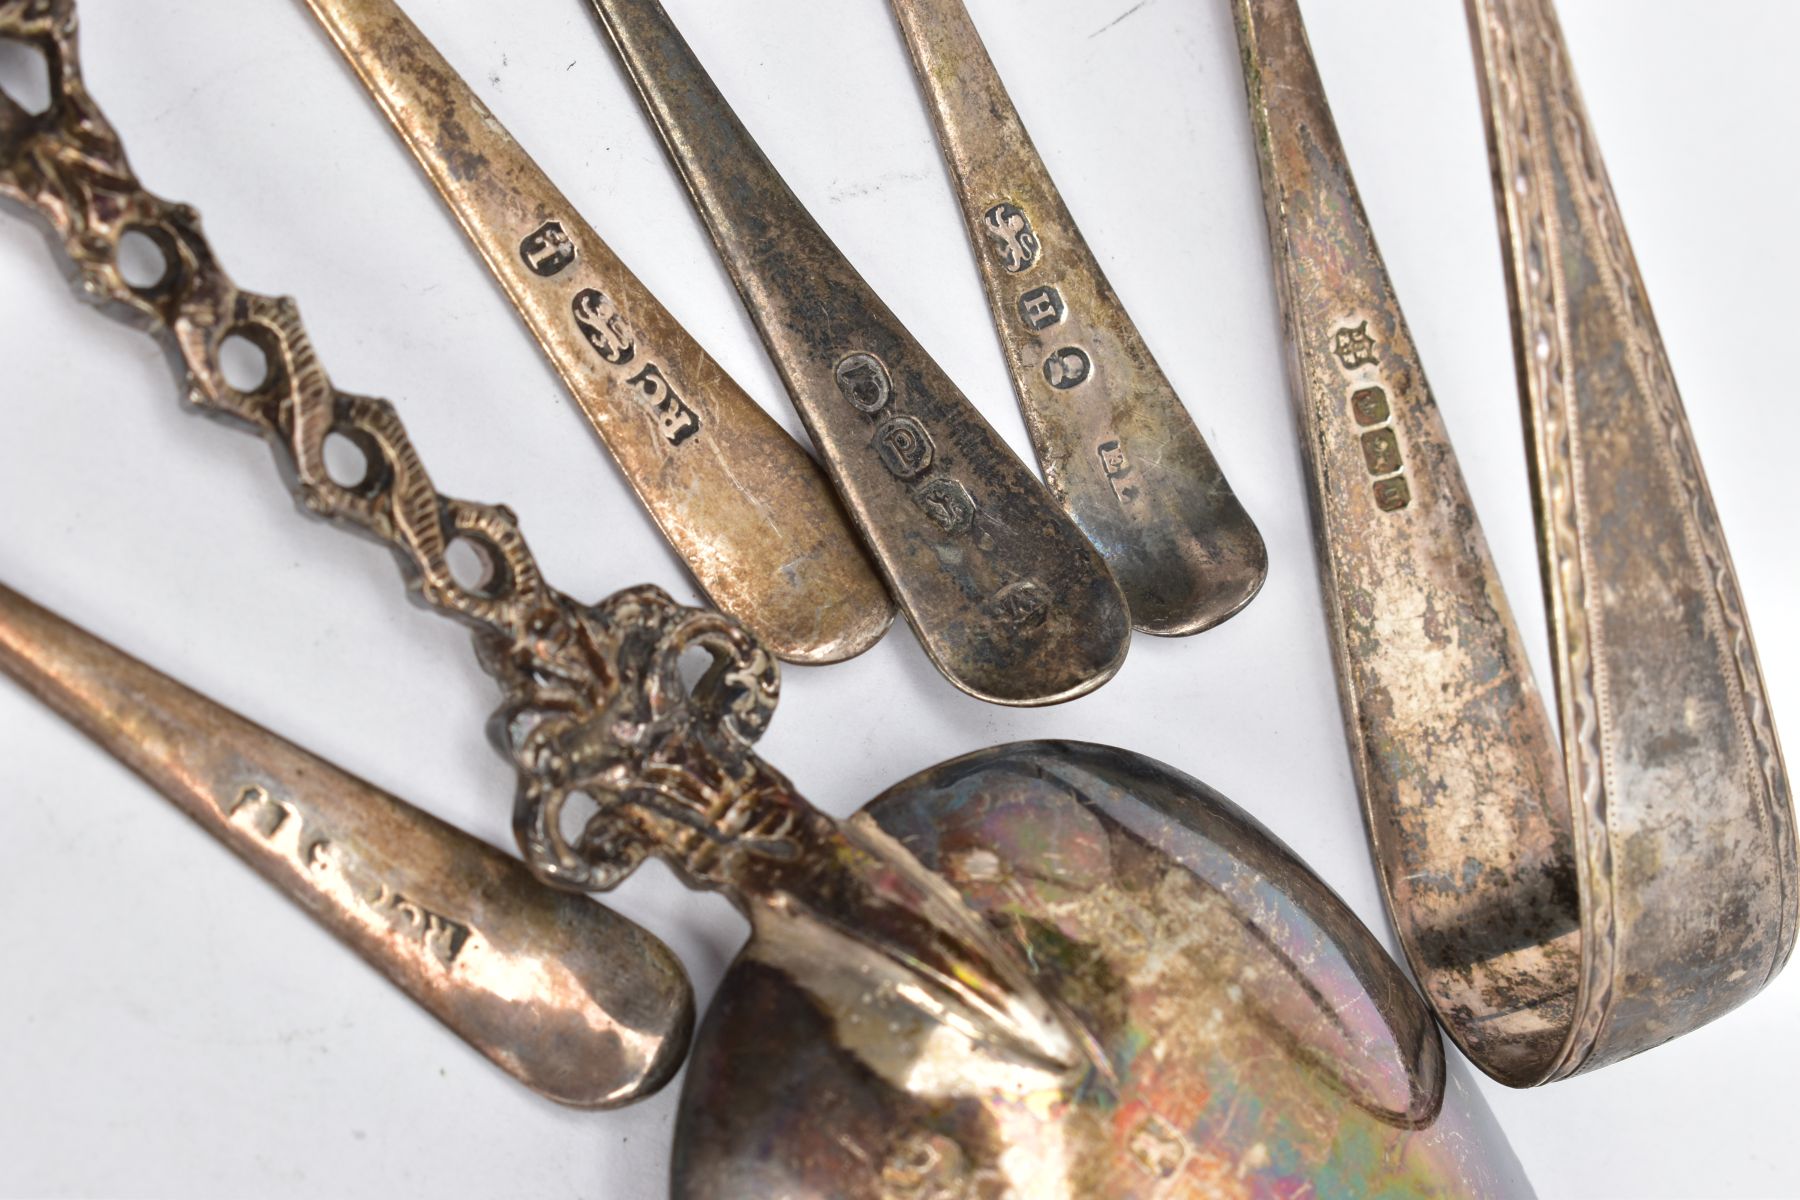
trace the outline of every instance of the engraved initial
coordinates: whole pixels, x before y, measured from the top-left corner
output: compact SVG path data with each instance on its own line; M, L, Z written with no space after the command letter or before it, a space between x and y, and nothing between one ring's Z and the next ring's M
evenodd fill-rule
M1025 213L1011 203L1001 203L990 209L984 217L983 228L990 241L990 247L1009 273L1019 273L1033 266L1041 254L1041 243Z
M571 264L577 255L574 244L558 221L549 221L522 241L520 248L521 257L536 274L545 277L554 276Z

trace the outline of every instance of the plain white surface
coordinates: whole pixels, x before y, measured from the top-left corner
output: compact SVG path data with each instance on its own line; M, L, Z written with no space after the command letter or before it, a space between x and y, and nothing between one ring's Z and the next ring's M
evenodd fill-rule
M574 1114L529 1095L429 1020L127 773L11 688L0 691L0 1194L648 1197L663 1194L676 1089L622 1113ZM975 19L1078 220L1269 542L1272 572L1261 598L1226 626L1186 642L1139 638L1119 678L1093 696L1058 709L1013 713L965 699L935 675L904 627L853 664L789 672L765 756L839 814L929 763L999 741L1056 735L1122 744L1202 777L1256 813L1387 938L1340 733L1234 41L1224 0L974 0ZM0 217L0 578L275 730L500 845L509 845L510 774L480 735L495 694L456 627L411 608L385 551L297 516L257 440L184 414L158 346L76 302L33 227ZM151 189L198 206L225 266L248 288L296 295L325 365L342 387L395 400L440 487L515 507L552 580L584 599L644 580L695 596L520 325L393 136L297 2L85 0L86 75ZM1778 715L1800 702L1793 453L1800 431L1791 382L1800 245L1792 235L1800 122L1787 82L1800 9L1787 1L1565 0L1566 28L1736 558ZM1308 2L1312 36L1371 215L1542 674L1543 634L1502 279L1475 86L1460 4ZM881 0L666 0L699 54L789 182L880 292L1023 455L1029 454L968 248L900 39ZM800 433L752 328L592 19L576 0L413 0L413 15L622 256L757 398ZM1543 1197L1751 1197L1800 1193L1792 1147L1800 972L1791 972L1743 1011L1650 1055L1533 1094L1483 1087ZM744 932L723 901L686 894L653 866L613 899L676 946L706 998Z

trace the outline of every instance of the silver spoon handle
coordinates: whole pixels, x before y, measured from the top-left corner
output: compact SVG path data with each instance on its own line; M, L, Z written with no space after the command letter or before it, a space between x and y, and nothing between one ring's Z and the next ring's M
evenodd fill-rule
M802 448L739 387L619 259L392 0L308 0L309 6L401 137L494 275L653 518L716 606L747 624L780 658L807 663L835 662L859 654L879 639L892 621L893 608L822 473Z
M540 885L522 863L277 737L170 679L0 585L0 672L11 677L134 771L446 1026L511 1075L553 1100L585 1108L615 1107L643 1097L669 1081L684 1057L693 1019L692 993L678 959L652 935L591 900Z
M1152 634L1186 635L1210 628L1240 611L1257 594L1267 573L1267 549L1209 448L1105 276L1034 146L961 0L893 0L954 183L1021 408L1047 482L1073 518L1102 550L1126 595L1136 627Z
M636 85L722 256L845 503L934 664L958 687L984 700L1017 705L1054 703L1086 693L1111 678L1125 657L1131 631L1125 602L1103 559L1032 474L850 264L763 155L657 0L593 0L593 5Z

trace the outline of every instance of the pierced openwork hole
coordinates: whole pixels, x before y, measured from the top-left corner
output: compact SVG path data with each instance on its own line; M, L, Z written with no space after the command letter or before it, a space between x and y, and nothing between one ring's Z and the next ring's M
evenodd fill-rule
M49 63L44 53L37 47L9 38L0 38L0 92L31 116L41 115L48 111L53 101Z
M684 692L691 697L700 695L712 688L710 677L725 661L707 646L696 644L683 649L678 659L677 668Z
M586 791L575 791L565 796L557 821L558 832L562 840L571 847L577 847L590 823L601 812L601 805Z
M120 236L115 253L115 265L126 285L141 297L165 293L173 287L179 276L179 260L173 239L163 230L144 226L130 226Z
M386 485L388 478L386 462L372 441L357 431L336 430L327 436L322 449L326 474L336 485L348 491L364 496L377 493Z
M446 549L446 563L453 582L466 593L486 599L499 599L506 595L511 585L502 557L494 547L483 539L469 534L461 534L451 540Z
M281 341L274 331L260 324L251 322L238 325L228 330L218 347L216 367L226 386L245 396L272 394L281 382Z

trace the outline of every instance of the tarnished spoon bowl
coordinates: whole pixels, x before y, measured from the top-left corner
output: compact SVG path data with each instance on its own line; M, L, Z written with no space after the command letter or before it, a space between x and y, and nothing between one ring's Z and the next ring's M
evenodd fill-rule
M1030 965L1037 983L1089 1033L1097 1063L1077 1088L1012 1095L928 1095L879 1080L841 1048L840 1031L751 942L722 984L690 1064L677 1135L672 1193L687 1200L1073 1197L1530 1196L1531 1186L1480 1100L1447 1082L1441 1041L1425 1004L1370 933L1313 872L1241 810L1203 784L1135 754L1085 743L1028 742L987 750L935 767L892 788L863 811L963 896Z

